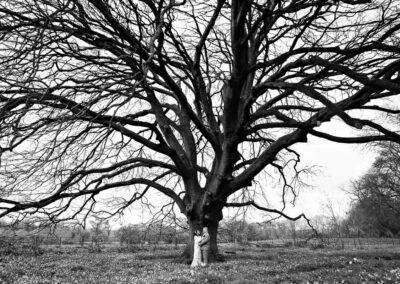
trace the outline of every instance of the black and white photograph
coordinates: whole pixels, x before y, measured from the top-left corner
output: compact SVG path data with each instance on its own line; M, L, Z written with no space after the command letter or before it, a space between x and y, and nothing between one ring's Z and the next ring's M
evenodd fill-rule
M0 0L0 283L88 283L200 283L400 283L400 0Z

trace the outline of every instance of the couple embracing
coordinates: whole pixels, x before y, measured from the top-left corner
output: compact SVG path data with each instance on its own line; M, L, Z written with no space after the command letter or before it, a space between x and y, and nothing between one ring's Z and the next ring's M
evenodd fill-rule
M194 267L200 266L204 266L208 265L208 257L210 245L210 236L209 236L207 227L203 227L203 233L200 232L200 230L196 230L194 234L194 249L193 260L191 266Z

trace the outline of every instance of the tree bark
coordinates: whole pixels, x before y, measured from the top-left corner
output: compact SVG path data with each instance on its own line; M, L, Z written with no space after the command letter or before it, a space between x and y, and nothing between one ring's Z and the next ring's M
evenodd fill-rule
M218 232L219 221L211 223L208 224L208 230L210 237L210 245L209 258L210 262L222 261L223 260L221 255L219 253L217 240Z
M186 200L186 208L188 208L185 213L188 220L189 229L189 233L187 245L183 253L184 260L188 263L191 263L193 257L194 247L194 232L197 230L202 232L204 227L208 227L208 232L210 236L210 247L208 260L211 262L222 260L221 256L218 253L218 246L217 242L218 230L218 226L223 217L222 211L225 201L220 198L216 198L212 193L213 191L209 188L201 195L188 197Z
M223 261L223 257L219 254L217 236L218 238L218 234L219 220L214 222L208 223L208 231L210 236L210 240L209 261L212 262ZM183 252L183 259L186 263L190 264L192 262L194 249L194 234L195 230L200 230L199 225L194 222L189 222L189 235L187 244Z
M194 232L199 229L198 226L197 222L195 222L188 220L189 229L189 233L188 240L187 244L183 252L183 257L185 262L189 264L191 263L193 257L194 245Z

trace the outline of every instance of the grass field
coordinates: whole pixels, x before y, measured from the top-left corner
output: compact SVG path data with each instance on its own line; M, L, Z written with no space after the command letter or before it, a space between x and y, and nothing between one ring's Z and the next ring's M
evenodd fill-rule
M191 269L190 266L179 262L180 250L162 250L154 252L142 251L131 253L112 250L99 253L95 253L80 249L63 249L47 251L39 255L25 253L0 255L0 283L283 283L314 283L318 282L339 283L400 283L400 247L395 245L390 247L372 247L351 250L296 248L271 248L243 247L234 254L227 255L225 262L212 264L206 268ZM232 248L222 246L221 252L232 250Z

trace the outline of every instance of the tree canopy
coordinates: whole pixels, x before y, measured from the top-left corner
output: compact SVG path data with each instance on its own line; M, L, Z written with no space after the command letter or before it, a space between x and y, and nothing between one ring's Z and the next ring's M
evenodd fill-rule
M381 236L394 236L400 232L400 148L398 144L388 143L380 145L381 150L376 160L368 172L353 183L352 192L355 198L354 203L349 213L348 222L357 224L358 234L373 234Z
M169 198L170 203L186 215L191 226L209 226L216 229L224 207L253 205L262 210L280 213L257 203L254 183L265 169L275 169L283 182L282 194L296 190L300 156L293 148L294 144L307 142L307 137L314 136L342 143L363 143L382 140L399 141L399 133L383 118L379 123L369 118L377 115L399 113L396 104L387 103L387 99L397 96L400 90L400 6L398 0L314 0L179 1L169 0L9 0L0 2L0 216L18 213L20 217L30 214L47 217L54 221L95 213L118 214L136 201L145 199L148 190L156 190ZM320 128L334 117L356 131L354 137L345 137L333 129ZM271 184L262 184L256 188L267 196ZM107 207L97 205L105 198ZM211 239L217 230L210 229Z

